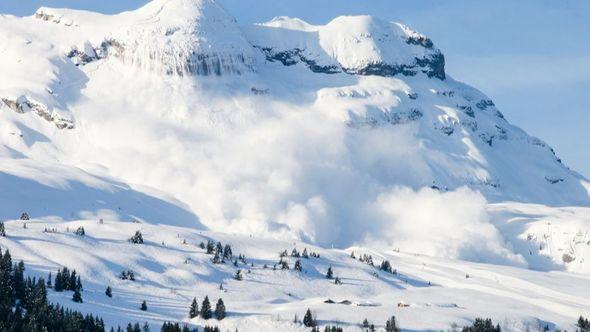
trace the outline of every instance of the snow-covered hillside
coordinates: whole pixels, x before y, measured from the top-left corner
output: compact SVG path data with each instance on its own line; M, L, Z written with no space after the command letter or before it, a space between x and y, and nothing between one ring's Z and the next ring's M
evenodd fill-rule
M103 316L107 325L125 325L130 321L148 322L155 331L165 321L182 321L194 326L217 325L225 331L310 331L300 323L292 323L296 315L301 320L308 307L314 312L320 325L335 324L349 331L362 331L361 324L365 318L382 332L387 318L394 314L403 330L451 330L452 326L464 327L475 317L490 317L506 331L539 331L546 327L573 330L578 315L590 316L588 276L557 272L537 272L518 268L463 262L389 250L381 252L359 247L342 250L322 248L298 241L284 241L201 231L188 228L104 220L102 224L95 219L66 222L31 220L24 229L22 220L6 222L7 239L0 237L0 245L4 251L9 249L14 259L24 259L28 264L27 275L46 278L48 274L64 266L75 270L81 276L84 289L82 293L83 303L71 302L72 292L49 291L49 300L65 304L69 308ZM206 295L214 303L222 297L227 309L227 318L221 321L188 318L189 306L195 296L200 303ZM212 240L231 245L234 257L245 254L245 262L213 264L211 258L198 244ZM319 258L290 257L293 249L319 254ZM290 269L273 268L279 261L279 253L285 250L290 254L282 260L288 262ZM132 244L127 241L139 229L145 244ZM384 259L390 262L396 274L379 270L379 266ZM325 277L329 267L342 282L339 286ZM122 271L134 271L135 281L119 279ZM371 255L375 266L358 261L362 255ZM86 236L75 235L74 230L84 226ZM298 258L303 266L301 272L293 270ZM105 295L106 286L112 287L112 299ZM242 280L233 279L238 269L242 271ZM147 311L140 311L140 304L146 300Z

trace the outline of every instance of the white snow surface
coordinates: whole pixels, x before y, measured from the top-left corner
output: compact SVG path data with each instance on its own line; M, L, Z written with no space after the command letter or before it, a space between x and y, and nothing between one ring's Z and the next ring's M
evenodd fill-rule
M49 299L74 309L103 316L107 325L125 325L130 321L148 322L154 331L165 321L180 321L195 327L218 325L222 330L257 331L309 331L299 323L292 323L296 315L301 319L308 307L313 311L320 325L335 324L349 331L362 331L361 323L366 318L383 332L385 319L394 314L403 330L449 330L469 324L474 317L490 317L506 331L539 331L543 328L574 330L577 316L590 314L588 276L557 271L541 272L514 267L465 262L393 250L377 251L361 247L354 247L343 250L322 248L298 241L288 241L201 231L191 228L105 220L90 219L70 221L29 220L25 229L20 220L6 222L8 237L0 239L2 251L9 249L14 260L24 259L27 264L26 275L45 278L62 266L75 269L82 279L84 304L71 302L72 292L49 292ZM188 309L194 296L200 303L206 295L214 303L222 297L229 315L223 321L195 319L188 319ZM199 244L210 239L231 245L235 255L246 255L246 264L239 262L237 267L230 263L215 265ZM293 248L319 253L320 258L301 258L303 271L293 271L295 258L287 257L291 270L272 269L281 251L286 250L290 253ZM389 260L398 274L385 273L376 268L384 259ZM138 230L142 232L145 242L141 245L131 244L126 240ZM358 257L364 254L373 256L375 267L351 258L351 251ZM336 285L324 276L330 266L343 285ZM125 269L135 273L135 281L122 280L117 277ZM87 236L79 236L72 233L80 226L84 227ZM232 278L239 268L243 271L243 281ZM103 293L108 285L113 288L113 297L109 298ZM142 300L147 302L148 312L139 311ZM44 233L44 228L55 229L57 233ZM407 307L397 307L401 302Z

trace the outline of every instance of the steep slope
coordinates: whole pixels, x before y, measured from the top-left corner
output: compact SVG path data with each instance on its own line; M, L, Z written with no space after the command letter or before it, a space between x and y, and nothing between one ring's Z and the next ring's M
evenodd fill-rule
M461 210L466 209L462 202L502 202L507 200L554 205L589 205L587 179L563 166L548 145L508 123L491 99L475 89L454 80L444 70L444 57L429 39L401 25L365 16L336 18L324 26L313 26L297 19L279 18L261 25L242 27L215 2L210 0L156 0L138 10L111 16L73 10L41 8L33 18L0 17L0 33L10 37L0 40L0 69L4 79L0 81L1 157L24 159L33 164L56 163L123 182L156 188L181 200L209 229L304 239L320 244L345 246L375 240L390 246L401 239L389 231L400 219L382 203L432 186L434 194L460 200L445 205ZM458 216L462 220L490 224L485 213L475 212ZM0 217L11 218L20 214L23 207L6 204ZM63 218L79 217L88 208L74 207ZM152 215L151 222L174 222L172 216ZM494 241L502 237L493 231L487 240ZM31 201L42 201L43 196L30 197Z

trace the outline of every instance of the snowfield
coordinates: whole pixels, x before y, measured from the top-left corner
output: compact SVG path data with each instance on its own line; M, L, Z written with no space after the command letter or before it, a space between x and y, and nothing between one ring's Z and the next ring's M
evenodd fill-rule
M187 314L192 297L224 298L230 316L219 324L228 330L305 330L292 319L311 307L322 324L333 322L353 331L365 317L379 327L393 314L407 330L440 330L468 324L475 316L491 317L506 330L572 329L578 315L589 315L590 235L590 181L563 164L551 146L510 123L487 95L468 85L454 80L445 70L445 57L432 40L404 25L369 16L339 16L324 25L313 25L296 18L278 17L268 22L244 26L214 0L154 0L140 9L113 15L66 9L41 8L31 17L0 16L0 220L6 220L8 237L0 239L0 246L27 263L29 273L44 277L64 265L81 273L85 287L83 304L73 304L68 293L50 293L51 300L102 316L111 325L144 320L155 326L169 319L204 326L201 320L188 321ZM211 238L229 244L248 258L242 282L232 279L237 269L231 264L214 265L198 244ZM303 259L303 272L289 271L273 271L279 252L295 248L319 252L322 258ZM351 252L373 255L376 264L388 259L399 274L387 274L349 257ZM331 265L344 284L335 285L323 277ZM140 229L147 243L133 246L126 241ZM116 278L126 268L138 274L136 283ZM16 219L25 211L31 216L26 228ZM72 234L80 225L87 229L85 238ZM103 296L107 284L113 286L114 299ZM138 310L145 298L149 311Z
M11 251L14 259L25 259L29 275L43 277L63 266L76 270L82 276L84 304L71 303L71 292L58 293L49 290L50 300L60 302L71 308L101 315L108 325L122 325L130 321L148 322L153 328L168 320L185 322L193 326L218 325L224 330L257 331L264 329L278 331L306 331L302 325L292 323L296 314L301 320L307 308L312 309L321 325L329 323L344 327L346 331L361 331L361 322L366 318L381 329L387 318L394 314L404 330L449 330L455 325L460 327L469 324L474 317L491 317L506 331L536 331L546 327L573 330L578 315L590 315L588 276L557 271L541 272L520 268L452 260L391 250L377 251L361 247L352 247L345 250L326 249L298 241L283 241L265 238L200 231L190 228L116 221L81 220L65 222L53 220L33 220L26 222L27 228L23 228L23 220L6 222L8 238L0 238L0 246ZM201 302L206 295L215 303L220 296L228 309L228 317L222 321L188 320L188 309L194 296ZM199 244L211 239L232 245L234 255L245 254L247 264L240 262L237 269L230 263L215 265ZM273 265L279 261L279 253L286 249L289 253L294 249L320 253L320 258L302 258L303 272L293 270L295 258L287 257L291 270L273 270ZM350 257L351 251L358 257L363 254L372 254L375 268ZM126 240L138 230L142 231L145 244L131 244ZM397 275L380 271L377 266L385 259L390 261ZM120 280L117 275L128 269L135 273L136 281ZM330 266L343 285L336 285L324 276ZM243 270L243 280L237 281L232 278L238 268ZM87 236L79 236L72 233L80 226L84 227ZM108 284L113 288L113 298L108 298L104 292ZM147 302L148 312L139 309L142 300ZM58 233L44 233L45 228L56 229ZM397 307L402 302L407 307ZM325 303L329 299L337 303Z

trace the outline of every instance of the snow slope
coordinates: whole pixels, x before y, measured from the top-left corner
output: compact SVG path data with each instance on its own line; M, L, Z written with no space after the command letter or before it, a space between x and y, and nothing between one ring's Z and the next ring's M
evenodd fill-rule
M359 247L342 250L321 248L298 241L286 241L199 231L189 228L105 220L102 224L93 219L62 222L29 221L25 230L21 221L7 221L8 238L0 238L2 250L9 249L14 259L24 259L28 267L27 274L44 278L62 266L74 269L82 276L84 304L71 302L71 292L49 292L49 298L74 309L101 315L108 325L123 325L130 321L148 322L155 331L163 321L183 321L193 326L218 325L224 330L255 331L306 331L302 325L292 323L295 315L301 319L306 309L311 308L321 325L336 324L348 331L361 331L360 325L365 318L382 330L386 319L394 314L403 330L450 330L454 324L460 327L470 323L475 316L491 317L506 331L539 331L545 327L572 330L578 315L590 316L588 276L559 272L537 272L519 268L463 262L389 250L381 252ZM222 321L189 320L187 314L193 297L201 301L206 295L215 303L221 296L228 310L228 317ZM234 255L245 254L247 263L214 265L198 243L212 239L232 245ZM288 271L271 268L278 260L278 252L295 248L320 253L320 258L302 259L303 272L293 271L294 258L286 258L292 268ZM376 265L386 258L397 271L397 275L386 273L350 257L353 250L356 256L371 254ZM126 241L137 229L142 231L145 241L141 246ZM133 270L137 278L135 282L118 279L118 274L127 269ZM344 284L338 285L324 277L329 266ZM86 236L82 237L72 233L79 225L85 228ZM243 270L243 280L237 281L232 278L238 268ZM107 284L113 288L113 299L103 295ZM138 310L143 299L147 302L148 312ZM44 228L55 228L57 233L43 233ZM405 303L408 307L398 307L398 303ZM338 303L324 303L329 299Z
M377 245L449 257L546 269L588 270L576 265L586 254L582 250L574 264L564 262L560 255L549 254L556 263L536 265L529 262L530 251L517 240L525 231L498 227L486 204L512 201L553 206L589 205L589 181L563 165L547 144L510 124L487 96L470 86L453 80L444 70L444 57L430 39L401 25L366 16L340 17L324 26L314 26L297 19L281 17L264 24L242 27L213 0L155 0L142 8L112 16L76 10L41 8L33 17L0 16L0 63L0 156L5 160L0 185L20 194L0 196L0 218L13 219L26 210L35 218L87 219L89 215L108 215L121 220L136 218L155 223L202 227L217 231L304 240L324 246ZM574 226L584 233L589 229L585 218ZM54 203L41 207L50 195ZM23 177L31 189L23 190Z

